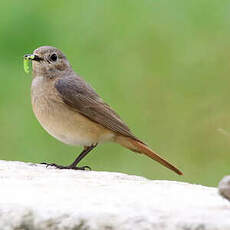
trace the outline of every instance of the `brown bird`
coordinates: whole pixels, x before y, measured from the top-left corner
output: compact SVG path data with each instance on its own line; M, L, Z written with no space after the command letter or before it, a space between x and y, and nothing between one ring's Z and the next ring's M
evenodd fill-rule
M73 71L70 64L63 53L55 47L47 46L43 46L34 50L33 54L28 54L24 56L25 59L32 60L33 73L33 77L31 89L32 101L33 110L36 117L44 129L51 135L60 141L70 145L80 145L85 148L71 165L67 166L63 166L55 164L50 164L44 163L48 166L50 165L62 169L78 169L85 170L89 166L77 167L78 163L93 149L99 144L107 141L111 141L119 144L126 148L130 149L131 151L144 154L180 175L182 175L181 171L154 152L142 141L135 136L121 119L119 115L113 111L109 105L104 102L89 84L88 84Z

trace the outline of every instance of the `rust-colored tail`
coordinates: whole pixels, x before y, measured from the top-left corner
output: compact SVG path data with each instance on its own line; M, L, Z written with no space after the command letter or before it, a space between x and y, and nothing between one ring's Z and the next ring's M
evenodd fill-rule
M115 141L122 145L123 146L135 152L142 153L153 159L166 167L173 171L179 175L183 175L183 173L178 169L167 161L161 157L156 153L153 151L143 143L128 137L120 136L118 136Z

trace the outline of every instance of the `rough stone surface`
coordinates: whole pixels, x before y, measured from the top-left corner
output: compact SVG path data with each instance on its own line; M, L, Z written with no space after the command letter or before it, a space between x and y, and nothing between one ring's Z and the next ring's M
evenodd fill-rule
M59 170L52 168L47 168L42 165L36 165L28 163L0 161L0 229L3 230L39 230L43 229L48 230L83 230L111 230L115 229L124 230L146 230L150 229L159 230L220 230L230 230L230 202L220 196L216 188L207 187L185 183L170 181L153 181L140 177L127 175L118 173L87 171Z
M230 200L230 176L225 176L219 183L219 192L224 198L225 196L225 198Z

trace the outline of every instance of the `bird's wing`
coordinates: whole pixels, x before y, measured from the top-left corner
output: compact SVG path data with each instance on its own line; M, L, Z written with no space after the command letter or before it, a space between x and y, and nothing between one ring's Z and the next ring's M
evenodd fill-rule
M62 99L63 102L81 114L85 116L91 120L98 123L104 127L113 131L118 134L126 136L139 141L132 133L128 127L115 112L111 109L109 105L104 102L96 93L84 80L74 74L73 76L64 77L56 81L55 86Z

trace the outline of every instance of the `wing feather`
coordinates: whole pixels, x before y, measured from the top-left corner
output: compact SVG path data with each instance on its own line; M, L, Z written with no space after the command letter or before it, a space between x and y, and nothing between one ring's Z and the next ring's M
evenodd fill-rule
M139 141L132 133L128 127L121 119L118 114L115 113L108 104L106 104L92 88L82 79L76 75L72 75L58 80L56 81L55 86L63 101L66 104L81 114L105 127L121 135L123 135Z

